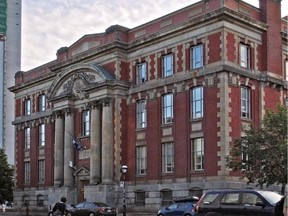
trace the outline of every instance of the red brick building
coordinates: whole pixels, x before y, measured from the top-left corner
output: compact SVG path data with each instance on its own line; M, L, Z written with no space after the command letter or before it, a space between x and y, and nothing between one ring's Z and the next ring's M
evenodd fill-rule
M56 202L64 194L70 203L76 203L83 200L100 200L121 208L122 204L121 174L120 169L124 163L129 167L126 176L126 201L129 211L148 209L155 212L159 207L178 197L201 194L204 189L219 188L247 187L246 182L236 174L227 169L225 160L234 139L240 137L244 127L250 124L259 125L267 109L276 108L278 104L283 104L287 97L287 64L288 60L287 33L287 19L281 19L280 12L281 7L280 0L260 0L260 9L238 0L204 0L132 29L117 25L109 27L104 33L85 35L69 47L64 47L58 50L56 60L26 72L18 72L15 77L15 85L9 89L15 94L16 110L14 124L16 128L16 177L14 199L16 207L28 204L32 206L45 207ZM73 139L78 140L85 148L77 151L73 146Z

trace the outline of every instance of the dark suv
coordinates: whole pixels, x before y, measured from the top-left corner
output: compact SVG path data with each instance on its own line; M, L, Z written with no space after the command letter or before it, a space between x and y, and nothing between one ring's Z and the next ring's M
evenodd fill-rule
M198 197L188 197L190 198L185 198L176 200L171 204L168 206L164 208L159 210L157 216L195 216L195 214L194 209L195 205L199 199Z
M271 191L265 191L249 189L226 189L221 190L211 190L203 194L198 202L195 207L195 211L197 216L256 216L274 216L275 208L276 203L283 197L279 194Z

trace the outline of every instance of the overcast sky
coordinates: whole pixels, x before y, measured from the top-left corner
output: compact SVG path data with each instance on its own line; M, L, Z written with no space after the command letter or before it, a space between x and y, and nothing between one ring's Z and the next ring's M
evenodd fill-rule
M26 71L56 59L56 53L59 48L71 45L86 34L101 33L106 29L112 25L118 24L129 28L133 28L140 25L157 18L199 1L200 0L142 0L141 2L136 0L41 0L22 0L22 71ZM288 14L288 0L282 0L282 10L286 8L284 16ZM258 7L258 0L248 0L246 1Z

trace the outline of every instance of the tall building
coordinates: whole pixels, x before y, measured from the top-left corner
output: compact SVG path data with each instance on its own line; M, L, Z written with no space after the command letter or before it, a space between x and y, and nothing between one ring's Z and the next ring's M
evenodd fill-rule
M16 129L16 177L14 197L15 206L28 206L38 208L46 208L56 202L63 195L67 197L69 203L76 203L85 200L91 201L98 200L122 208L122 175L119 168L124 164L129 167L125 175L126 185L126 205L130 212L144 210L153 212L176 198L192 195L201 195L203 190L214 188L223 188L248 187L245 181L240 175L227 169L225 160L235 139L240 137L244 128L251 124L259 126L267 109L276 108L278 104L283 104L287 97L287 64L288 58L287 35L287 19L280 19L281 0L260 0L260 8L256 8L242 1L236 0L204 0L132 29L117 25L111 26L102 33L85 35L69 47L62 47L57 52L57 58L53 61L26 72L18 72L15 77L15 85L9 89L15 94L15 119L13 123Z
M15 146L14 147L15 139L15 131L12 122L14 119L14 109L15 105L14 94L7 89L15 84L15 72L20 71L21 63L21 0L14 0L8 1L4 0L0 0L0 77L1 88L0 91L0 126L1 124L0 132L0 148L4 148L6 153L8 157L8 163L12 165L14 164Z

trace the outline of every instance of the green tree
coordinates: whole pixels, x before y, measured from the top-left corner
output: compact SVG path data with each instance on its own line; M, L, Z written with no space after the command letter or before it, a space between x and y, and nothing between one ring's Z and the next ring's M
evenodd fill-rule
M3 149L0 149L0 192L4 200L12 201L13 199L13 191L14 185L13 180L14 170L12 166L8 164L7 157Z
M282 185L281 193L284 194L287 181L287 109L285 106L279 105L277 111L272 110L268 110L264 118L262 127L256 128L251 125L250 128L245 130L245 136L236 139L232 148L228 157L227 155L227 167L231 168L234 171L239 171L248 179L248 183L257 183L261 188L266 184L267 187L273 184Z

